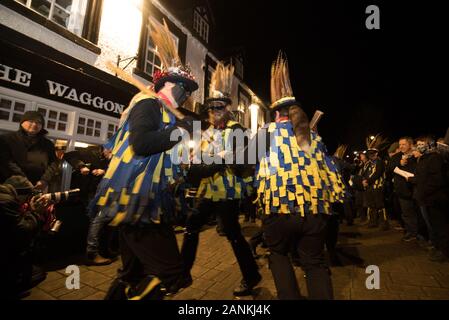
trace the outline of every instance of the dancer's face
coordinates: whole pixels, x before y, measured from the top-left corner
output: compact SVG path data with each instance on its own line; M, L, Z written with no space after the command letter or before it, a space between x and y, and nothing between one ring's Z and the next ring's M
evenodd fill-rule
M219 101L216 101L211 104L208 111L209 118L209 122L213 124L217 124L221 121L228 110L228 109L227 105L223 102Z

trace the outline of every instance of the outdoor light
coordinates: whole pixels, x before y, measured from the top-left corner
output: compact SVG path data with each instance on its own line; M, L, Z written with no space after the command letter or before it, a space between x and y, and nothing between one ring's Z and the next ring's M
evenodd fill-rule
M251 116L251 130L252 134L255 134L257 132L258 122L258 117L259 105L258 105L254 103L249 106L249 108Z
M85 148L89 147L89 144L80 142L75 142L75 147L81 148Z
M375 136L370 136L370 139L373 140L375 139Z
M132 0L128 1L105 1L103 4L102 27L100 30L100 35L107 44L112 46L113 43L116 47L121 48L120 55L125 58L134 56L138 52L139 38L142 21L142 0ZM106 32L107 29L107 34L101 34Z
M357 155L359 153L356 151L354 151L354 155Z

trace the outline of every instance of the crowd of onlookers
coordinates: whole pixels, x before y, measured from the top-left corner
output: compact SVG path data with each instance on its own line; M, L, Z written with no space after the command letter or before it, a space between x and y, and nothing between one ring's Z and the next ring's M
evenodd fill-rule
M4 255L0 264L0 272L5 284L0 291L2 296L15 297L45 279L47 273L41 268L36 266L36 261L43 261L53 253L50 244L55 242L55 234L59 231L61 222L57 217L71 211L75 216L78 223L87 219L86 208L108 166L110 152L100 147L95 146L69 152L56 149L54 143L46 137L45 119L38 111L28 111L22 117L18 131L0 135L0 238L1 251ZM99 236L105 226L86 221L88 250L87 263L98 265L111 263L112 259L101 256ZM65 160L72 166L71 189L79 188L79 192L71 193L72 197L61 197L56 193L61 191L62 166ZM66 230L72 227L67 223ZM84 240L86 235L82 238L75 238ZM112 252L111 257L116 255Z
M342 210L349 224L353 224L353 218L358 216L360 224L370 228L379 227L384 230L392 228L404 232L403 242L415 242L429 251L429 259L433 261L447 261L449 256L449 129L445 138L436 139L431 136L422 136L415 139L408 137L403 137L389 145L384 145L384 152L379 148L371 148L359 153L351 164L340 156L336 158L337 163L344 163L340 166L349 191L349 201L351 205L349 209Z

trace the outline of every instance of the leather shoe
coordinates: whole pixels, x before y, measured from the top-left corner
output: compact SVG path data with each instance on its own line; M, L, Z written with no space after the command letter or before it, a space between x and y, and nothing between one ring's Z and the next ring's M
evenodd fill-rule
M111 259L102 257L101 255L96 255L95 257L88 259L88 264L90 265L99 266L108 265L112 263L114 261Z

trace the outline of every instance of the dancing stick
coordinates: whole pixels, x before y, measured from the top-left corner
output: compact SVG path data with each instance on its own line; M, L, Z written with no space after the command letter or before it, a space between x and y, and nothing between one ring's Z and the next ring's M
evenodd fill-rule
M313 117L310 122L309 125L310 129L314 131L318 130L317 129L318 122L319 122L324 114L322 111L318 110L316 110Z

